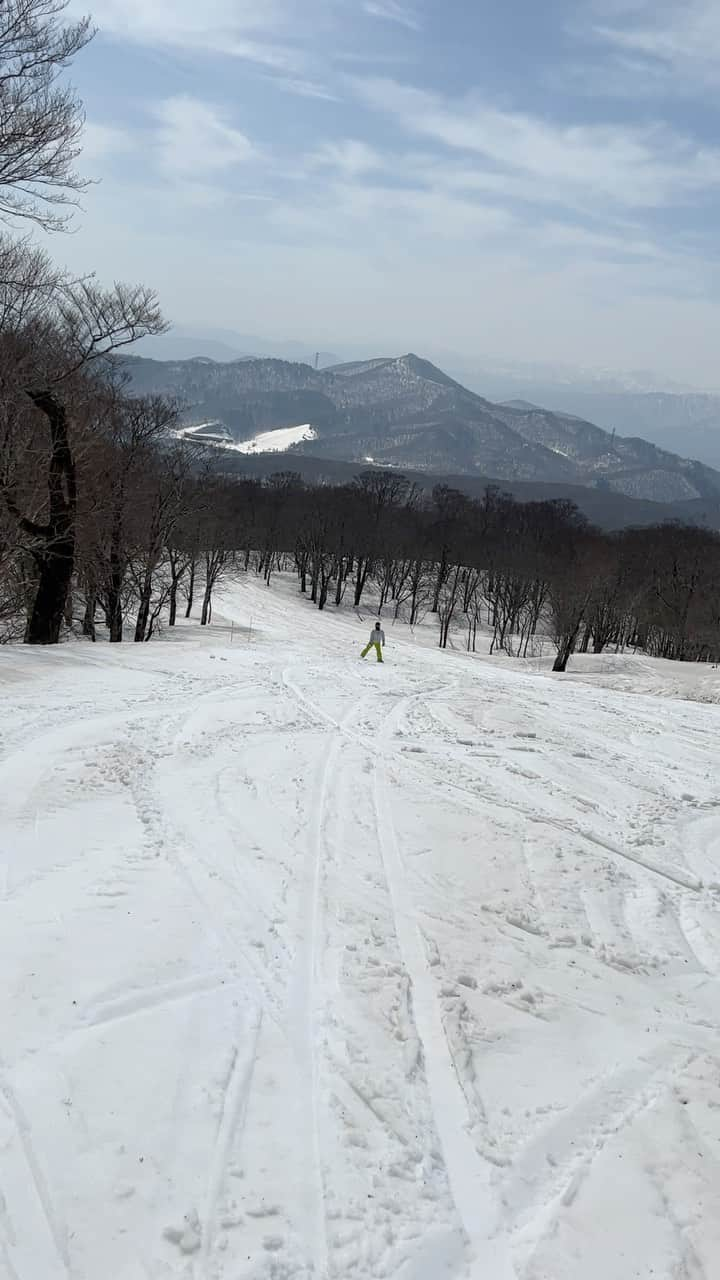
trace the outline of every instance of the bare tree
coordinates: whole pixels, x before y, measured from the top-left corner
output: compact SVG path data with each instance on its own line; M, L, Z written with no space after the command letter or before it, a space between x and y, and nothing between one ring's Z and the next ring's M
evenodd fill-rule
M140 488L143 498L142 539L132 565L138 605L134 639L138 643L150 639L157 619L170 594L172 583L164 551L172 538L174 529L182 511L189 464L187 454L179 447L171 453L158 455L151 473L143 479Z
M0 219L28 219L47 229L58 229L66 223L70 206L86 184L75 170L85 113L73 86L60 84L60 76L94 35L87 17L75 22L64 22L67 0L0 0Z
M161 331L165 327L153 292L119 284L107 292L88 280L75 285L63 280L34 292L35 302L22 315L19 323L0 334L0 382L13 424L23 418L23 405L29 401L46 425L46 478L42 513L31 514L21 508L12 484L0 473L0 491L6 507L30 541L29 549L37 568L37 589L26 631L26 643L45 644L58 642L75 561L75 540L78 500L76 459L73 451L71 417L97 395L98 383L92 368L114 351L141 336ZM39 298L43 309L35 309Z

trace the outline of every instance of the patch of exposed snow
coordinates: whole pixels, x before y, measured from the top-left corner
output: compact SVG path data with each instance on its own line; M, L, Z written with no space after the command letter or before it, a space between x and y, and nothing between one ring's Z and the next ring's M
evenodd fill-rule
M245 454L276 452L284 452L296 444L317 439L317 431L309 424L294 427L277 429L258 434L252 439L243 441L233 446L236 451Z
M217 436L227 436L228 432L224 424L216 420L209 420L204 422L183 427L179 429L177 434L181 437L192 437L213 428L217 428Z

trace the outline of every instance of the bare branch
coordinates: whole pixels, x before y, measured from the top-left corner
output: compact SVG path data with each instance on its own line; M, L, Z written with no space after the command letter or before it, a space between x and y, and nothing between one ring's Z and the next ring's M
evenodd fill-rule
M75 162L81 150L80 139L84 121L83 107L73 87L58 85L58 78L95 34L87 17L71 24L63 21L68 0L0 0L0 221L30 220L48 230L61 229L68 221L67 206L77 203L75 197L88 185L75 171Z

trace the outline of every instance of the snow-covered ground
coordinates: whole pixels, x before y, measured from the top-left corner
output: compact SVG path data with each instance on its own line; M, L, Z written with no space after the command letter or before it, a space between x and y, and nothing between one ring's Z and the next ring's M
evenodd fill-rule
M577 659L570 678L552 678L540 666L437 651L388 626L387 665L358 660L371 621L326 614L252 579L226 590L217 610L239 623L235 631L187 629L147 646L67 645L55 650L0 649L0 974L0 1275L3 1280L646 1280L709 1280L720 1273L720 821L718 673L633 658Z
M275 429L260 433L254 437L238 443L234 442L227 428L221 423L209 421L188 427L181 428L177 433L180 439L196 438L209 445L245 454L255 454L285 452L295 445L317 439L317 431L309 424L288 428ZM211 434L207 429L217 427L217 434Z
M238 452L247 454L277 452L283 452L295 445L307 441L311 441L317 439L317 432L311 425L307 424L298 427L276 429L261 433L250 439L233 446Z

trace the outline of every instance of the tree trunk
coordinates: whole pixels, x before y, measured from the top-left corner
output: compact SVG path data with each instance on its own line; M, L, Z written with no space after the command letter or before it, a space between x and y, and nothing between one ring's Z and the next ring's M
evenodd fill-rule
M443 550L443 555L439 565L436 580L433 600L432 613L437 614L439 610L441 590L447 576L447 554Z
M176 624L177 608L177 597L180 579L181 578L173 576L169 597L169 612L168 625L173 628Z
M96 641L95 617L96 605L96 598L93 591L88 590L86 597L85 608L82 626L82 631L83 635L89 638L94 642Z
M193 556L190 567L190 573L187 597L187 604L185 617L190 618L192 611L194 601L194 597L196 573L196 558Z
M32 645L58 644L74 565L74 535L66 541L54 540L52 552L35 557L39 570L37 590L25 634L25 643Z
M146 570L141 591L134 638L135 643L140 643L145 640L150 612L150 607L152 594L153 572L149 565Z
M553 668L553 672L558 673L565 673L570 658L575 650L578 633L579 633L580 624L579 622L572 632L561 639L558 644L557 656Z
M110 643L121 643L123 639L123 620L122 599L119 591L113 592L109 604L108 613L109 639Z
M573 651L573 646L568 642L563 642L562 646L558 651L556 659L552 669L554 673L565 673L569 659Z
M122 527L121 520L116 520L113 529L109 558L110 563L109 586L107 596L107 612L110 643L120 643L123 639L123 623L122 592L124 576L124 566L121 552L122 540Z
M211 603L212 589L212 582L207 580L204 594L201 615L201 626L206 626L211 619L212 613Z
M67 417L64 406L51 391L27 392L29 399L47 417L51 439L51 452L48 473L48 519L46 527L33 526L31 522L24 522L25 527L42 539L42 544L33 554L39 571L37 588L25 633L25 644L58 644L74 569L76 533L77 488L75 463L69 443Z
M363 560L358 557L354 599L354 605L356 608L360 606L369 571L369 560Z

